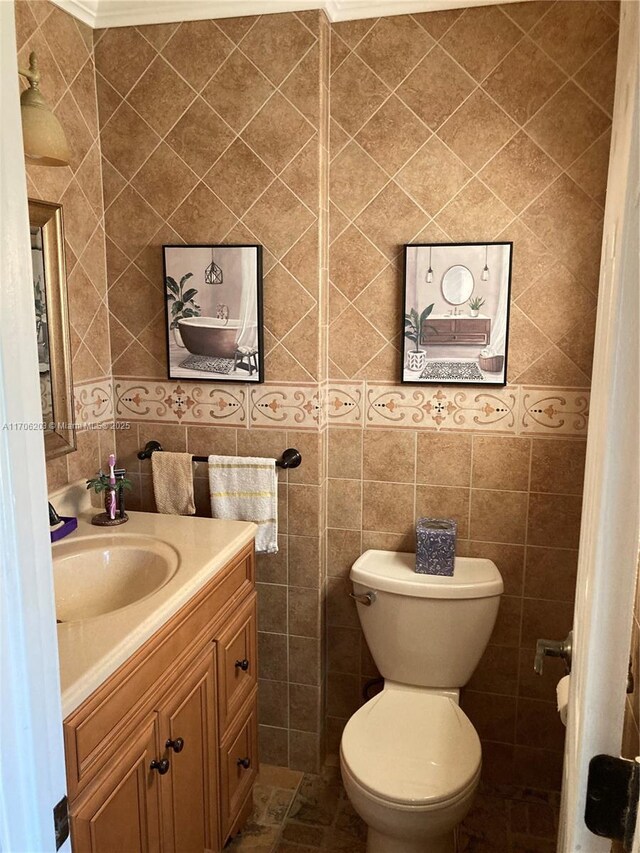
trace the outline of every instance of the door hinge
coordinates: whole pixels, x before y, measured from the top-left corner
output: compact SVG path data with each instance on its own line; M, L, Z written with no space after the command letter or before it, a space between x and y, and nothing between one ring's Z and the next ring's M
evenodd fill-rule
M634 834L640 790L640 764L636 761L600 754L592 758L589 765L585 813L585 822L590 831L599 836L621 841L625 850L630 852Z
M56 805L53 810L54 825L56 844L56 850L59 850L69 836L69 824L68 801L66 794Z

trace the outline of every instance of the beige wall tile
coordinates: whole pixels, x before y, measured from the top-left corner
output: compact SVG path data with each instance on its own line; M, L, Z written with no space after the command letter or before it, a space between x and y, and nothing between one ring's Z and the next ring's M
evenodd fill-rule
M526 550L526 565L524 594L528 597L573 602L575 597L575 591L578 555L578 551L544 547L536 547L529 545Z
M304 637L320 638L320 601L319 592L313 589L288 586L288 629L291 634Z
M362 522L362 484L360 480L342 480L329 478L328 482L327 501L327 522L330 528L347 528L360 530Z
M328 528L327 533L327 553L326 572L329 577L347 578L353 562L361 555L363 549L361 540L362 535L360 530L348 530Z
M523 491L528 490L531 446L530 439L518 438L483 436L473 436L473 458L472 485L474 489L491 489Z
M510 492L473 489L471 493L471 513L470 532L471 538L475 540L520 544L525 543L528 495L524 492Z
M287 539L288 543L288 571L289 583L294 586L302 587L319 588L322 568L321 563L321 554L320 541L317 537L289 535Z
M559 441L534 439L532 445L531 490L537 492L549 492L557 494L561 493L577 495L582 495L586 446L586 441Z
M319 531L320 517L320 492L319 487L310 485L288 485L288 532L298 535L317 535Z
M417 464L416 479L418 483L424 483L432 485L455 486L469 486L471 481L471 457L472 437L468 435L451 433L445 434L420 431L417 435Z
M363 529L376 531L387 532L407 533L414 525L414 485L381 483L366 481L363 484Z
M415 479L415 433L390 430L364 430L363 459L363 479L368 480L376 480L399 483L413 483Z
M565 548L577 548L579 539L582 497L567 495L548 495L531 493L529 503L528 530L527 544Z
M362 478L362 447L364 431L360 429L346 429L329 429L328 470L328 477L333 478Z
M469 519L470 493L469 489L438 486L426 486L418 485L416 489L416 517L451 518L457 522L458 537L465 539L469 534Z

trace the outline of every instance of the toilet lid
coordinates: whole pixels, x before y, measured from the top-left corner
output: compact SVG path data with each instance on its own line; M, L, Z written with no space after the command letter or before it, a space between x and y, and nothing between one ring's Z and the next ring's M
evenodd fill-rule
M449 697L421 692L416 693L388 688L368 702L351 717L344 730L341 743L342 758L347 768L359 784L373 794L386 800L403 804L428 805L454 798L472 783L480 767L481 753L480 741L474 727L459 707Z

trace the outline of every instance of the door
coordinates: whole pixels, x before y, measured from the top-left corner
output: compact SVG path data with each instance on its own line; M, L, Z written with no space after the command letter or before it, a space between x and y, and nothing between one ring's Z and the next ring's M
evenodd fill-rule
M71 827L74 853L157 853L160 849L160 773L150 766L158 758L159 744L157 719L155 715L138 729L124 755L114 763L113 769L100 777L100 783L86 794L74 808L71 818Z
M159 709L160 728L165 758L170 762L169 771L161 778L164 849L168 853L201 853L205 850L219 850L218 836L217 777L217 755L215 669L215 648L212 643L176 684L171 686L169 701Z
M611 841L593 836L584 823L588 766L594 754L620 755L640 526L640 426L638 324L640 310L638 300L639 281L638 146L638 85L639 3L621 3L620 38L612 141L605 215L591 403L574 627L574 654L571 680L558 851L562 853L599 853L610 849Z

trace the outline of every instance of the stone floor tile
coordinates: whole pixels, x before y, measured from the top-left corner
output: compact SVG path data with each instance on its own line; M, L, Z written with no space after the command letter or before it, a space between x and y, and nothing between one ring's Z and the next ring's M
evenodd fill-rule
M312 847L315 849L324 847L324 843L326 830L322 827L305 824L289 819L283 828L282 839L287 842L305 845Z

